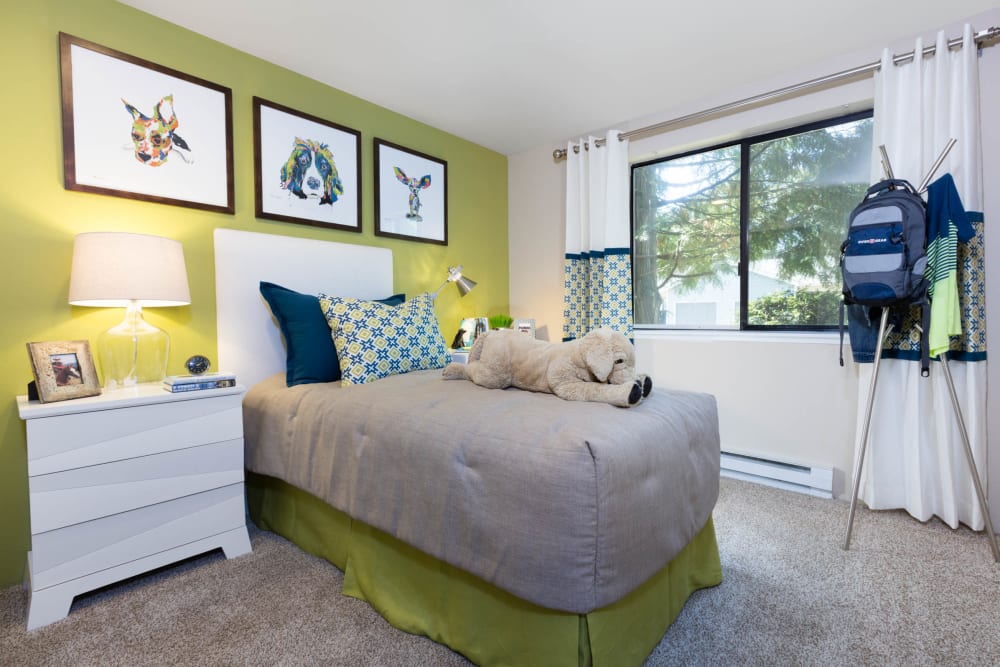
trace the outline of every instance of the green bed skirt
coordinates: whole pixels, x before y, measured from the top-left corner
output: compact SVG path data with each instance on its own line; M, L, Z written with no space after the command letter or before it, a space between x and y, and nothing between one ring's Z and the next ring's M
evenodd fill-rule
M309 553L326 559L344 572L343 593L366 601L392 625L412 634L424 635L450 647L480 665L599 666L641 665L679 613L692 591L721 583L722 573L712 519L669 564L619 602L583 615L543 608L514 596L466 572L430 556L335 509L310 494L274 478L248 473L246 486L251 517L258 527L282 535Z

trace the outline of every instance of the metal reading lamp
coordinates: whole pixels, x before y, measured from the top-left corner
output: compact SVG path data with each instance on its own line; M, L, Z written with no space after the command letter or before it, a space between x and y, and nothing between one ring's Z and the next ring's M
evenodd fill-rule
M432 299L436 298L440 291L450 283L454 282L462 298L466 295L478 284L462 274L462 265L458 266L448 268L448 277L434 292L430 293Z
M466 295L478 284L462 274L462 265L448 268L448 278L433 292L429 295L433 299L450 283L455 283L461 298ZM462 347L463 336L466 332L463 328L459 328L450 347L458 349ZM477 319L477 334L478 336L480 324Z
M142 234L109 232L80 233L75 239L69 293L69 304L80 306L125 308L124 321L99 335L97 348L105 384L108 389L162 380L165 376L169 351L169 334L146 322L142 314L143 307L165 307L187 305L191 302L182 245L176 240Z

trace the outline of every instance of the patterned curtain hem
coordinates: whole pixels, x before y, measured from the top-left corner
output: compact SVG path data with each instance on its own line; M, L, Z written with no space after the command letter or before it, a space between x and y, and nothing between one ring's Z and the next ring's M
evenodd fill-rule
M563 341L581 337L591 330L602 327L610 328L622 333L631 339L633 335L631 248L610 248L600 251L565 255L564 272L564 314Z

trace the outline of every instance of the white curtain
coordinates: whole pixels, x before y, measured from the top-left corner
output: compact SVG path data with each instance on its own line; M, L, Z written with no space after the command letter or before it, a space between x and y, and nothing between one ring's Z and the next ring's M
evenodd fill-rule
M563 340L578 338L593 329L607 326L631 338L633 329L629 208L629 184L628 141L619 141L617 130L606 133L604 146L596 147L596 137L580 138L577 152L571 142L567 148L566 229L566 248L564 274L564 309Z
M958 141L934 178L951 173L977 235L959 254L959 297L963 310L963 335L952 340L948 359L977 465L985 487L987 469L985 323L982 240L983 218L978 60L971 26L965 26L963 48L950 52L944 32L937 35L935 55L895 67L887 50L875 79L874 146L885 144L895 176L919 184L951 137ZM978 531L984 527L983 514L976 495L941 364L932 360L929 378L922 377L915 357L919 339L911 316L887 342L887 356L881 361L861 497L871 509L903 508L922 522L936 515L954 529L960 522ZM873 365L864 363L860 368L858 418L860 435ZM873 156L872 181L884 177L877 156ZM925 44L917 40L914 53L920 54Z

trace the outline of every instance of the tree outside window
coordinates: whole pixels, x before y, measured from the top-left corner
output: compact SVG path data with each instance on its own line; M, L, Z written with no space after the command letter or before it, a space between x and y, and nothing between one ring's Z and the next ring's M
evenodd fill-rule
M836 327L840 297L839 251L851 209L863 198L868 182L871 147L871 112L867 112L695 152L632 166L635 320L637 325L689 328L735 328L822 329Z

